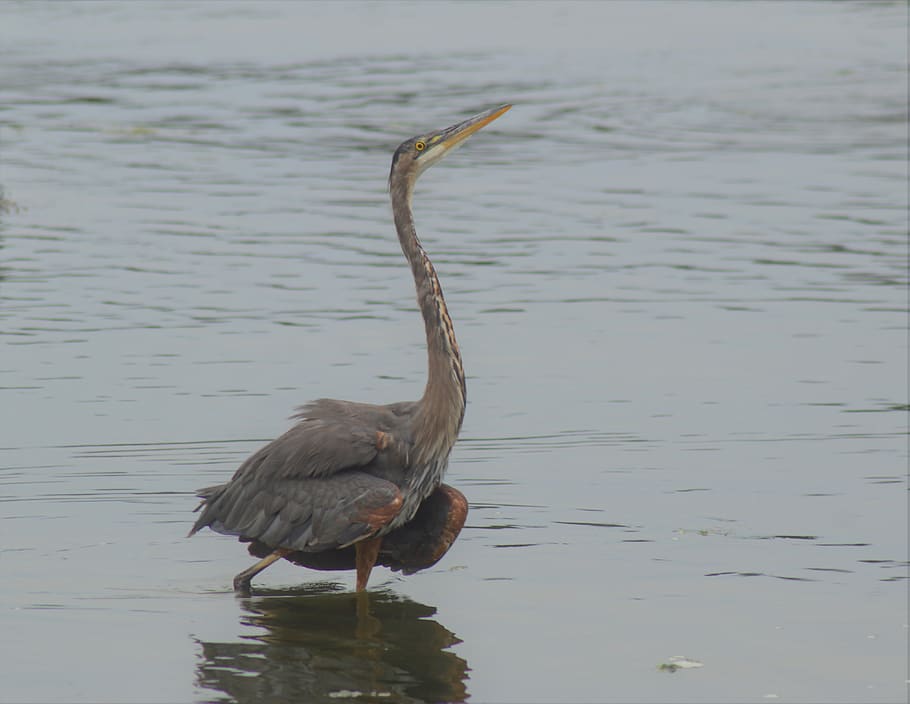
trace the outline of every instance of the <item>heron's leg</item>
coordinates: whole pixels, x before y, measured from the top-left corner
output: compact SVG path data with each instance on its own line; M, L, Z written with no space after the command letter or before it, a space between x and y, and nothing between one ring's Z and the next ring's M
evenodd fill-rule
M280 547L249 568L236 575L233 580L233 586L235 593L246 596L250 595L250 587L251 579L273 563L294 551Z
M356 590L360 592L365 590L371 571L376 561L382 540L382 537L373 537L355 543L355 556L357 578L356 579Z

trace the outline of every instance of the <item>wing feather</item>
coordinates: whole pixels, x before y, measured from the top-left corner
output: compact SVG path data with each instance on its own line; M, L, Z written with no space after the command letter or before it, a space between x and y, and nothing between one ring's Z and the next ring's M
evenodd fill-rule
M339 548L371 535L393 518L401 508L402 496L395 483L369 473L377 467L402 466L407 456L407 439L400 436L403 416L411 411L413 404L375 406L322 399L303 407L298 415L300 421L283 435L257 451L244 462L228 483L200 490L202 511L190 534L204 527L268 545L310 552Z

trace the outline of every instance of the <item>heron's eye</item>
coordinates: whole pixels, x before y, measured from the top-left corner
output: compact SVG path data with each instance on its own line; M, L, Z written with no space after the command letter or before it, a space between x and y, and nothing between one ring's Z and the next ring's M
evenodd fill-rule
M415 143L415 149L419 152L424 150L426 146L425 142L421 141L419 141Z

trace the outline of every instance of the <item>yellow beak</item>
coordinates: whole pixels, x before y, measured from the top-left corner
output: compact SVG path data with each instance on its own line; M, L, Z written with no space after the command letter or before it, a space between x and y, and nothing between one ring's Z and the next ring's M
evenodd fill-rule
M430 146L442 145L447 151L508 111L513 105L506 104L495 108L485 111L443 130L435 137L430 140Z
M482 128L508 111L513 105L506 104L483 112L438 132L426 139L426 149L418 155L417 163L420 173L440 159L453 148Z

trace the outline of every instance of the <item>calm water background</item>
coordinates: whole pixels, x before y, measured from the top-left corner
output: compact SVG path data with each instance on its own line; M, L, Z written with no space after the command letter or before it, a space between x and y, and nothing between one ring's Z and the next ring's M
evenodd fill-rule
M591 702L610 701L904 702L907 694L907 9L904 3L414 5L410 4L32 3L0 4L0 181L7 204L0 220L0 698L8 702L365 701ZM415 201L419 230L440 271L469 374L467 419L447 478L472 501L468 526L438 567L408 579L377 569L369 618L357 617L351 577L278 565L261 575L257 597L238 601L229 591L231 576L251 562L240 544L210 532L186 541L196 488L225 480L248 453L286 428L292 407L322 395L377 402L417 398L423 389L425 354L413 288L392 230L384 185L392 150L405 138L507 100L516 108L423 178ZM673 673L658 668L679 654L704 664Z

